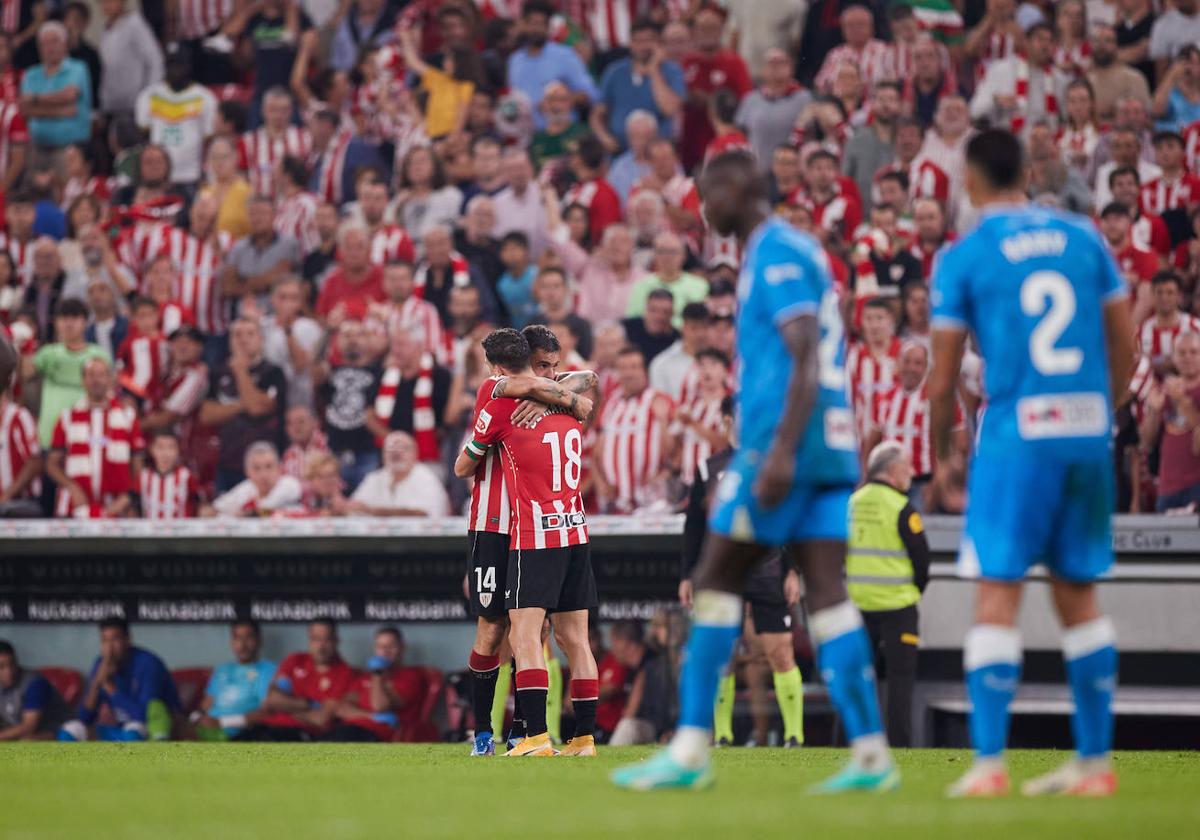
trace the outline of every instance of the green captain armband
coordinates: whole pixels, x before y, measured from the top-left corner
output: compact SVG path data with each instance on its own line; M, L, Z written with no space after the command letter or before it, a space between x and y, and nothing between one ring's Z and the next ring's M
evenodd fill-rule
M464 451L472 460L477 461L484 457L487 453L489 447L473 439L466 444Z

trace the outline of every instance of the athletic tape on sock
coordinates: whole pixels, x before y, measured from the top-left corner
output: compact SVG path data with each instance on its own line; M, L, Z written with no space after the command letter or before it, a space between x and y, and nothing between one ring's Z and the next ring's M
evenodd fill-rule
M1087 622L1065 629L1063 633L1062 644L1064 658L1069 661L1083 657L1107 647L1115 647L1116 639L1114 626L1110 618L1102 616Z
M1019 631L1014 627L980 624L972 627L967 633L964 644L964 669L969 672L994 664L1019 664L1021 660L1021 641Z
M860 612L851 601L847 600L838 604L813 613L810 617L810 628L815 639L820 644L848 633L862 626L862 618Z
M695 594L693 615L695 623L710 626L722 626L726 627L741 626L743 613L742 600L740 596L731 593L714 590L703 590Z

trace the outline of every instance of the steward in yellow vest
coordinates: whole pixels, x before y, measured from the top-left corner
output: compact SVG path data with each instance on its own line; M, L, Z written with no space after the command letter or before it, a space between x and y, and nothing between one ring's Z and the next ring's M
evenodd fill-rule
M849 512L850 525L847 558L847 581L849 594L862 613L876 656L876 668L887 683L885 715L889 743L898 747L911 746L912 693L915 684L919 638L917 605L929 578L929 550L921 517L906 495L912 484L913 468L905 449L893 441L876 445L868 457L867 472L868 482L851 496Z

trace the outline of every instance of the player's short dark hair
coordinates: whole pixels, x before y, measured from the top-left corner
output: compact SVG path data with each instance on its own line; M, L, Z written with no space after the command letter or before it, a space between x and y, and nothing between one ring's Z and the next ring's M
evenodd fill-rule
M287 155L281 160L280 167L284 176L297 185L303 187L307 184L308 178L308 173L304 163L298 158L291 155Z
M988 129L979 133L968 142L966 150L966 163L984 175L990 186L998 190L1014 189L1020 185L1024 162L1020 141L1012 132L1002 129Z
M1026 38L1030 38L1039 31L1046 31L1053 39L1054 35L1054 31L1050 24L1044 20L1039 20L1028 27L1025 31Z
M256 638L261 639L261 625L256 619L241 619L233 622L230 627L231 635L238 627L247 627L252 631Z
M16 658L16 652L14 647L8 640L0 640L0 656L8 656L14 659Z
M709 347L701 350L694 356L697 362L706 359L710 359L719 363L728 370L731 362L725 353L718 349Z
M657 35L661 33L662 27L659 23L652 18L646 15L641 15L634 20L631 26L631 35L646 31L652 31Z
M106 630L120 630L124 636L129 636L130 632L129 623L125 618L114 615L102 619L98 624L98 629L102 632Z
M1156 273L1151 280L1151 285L1154 286L1164 285L1168 283L1174 283L1178 289L1183 289L1183 279L1178 272L1171 269L1165 269Z
M382 635L390 635L394 637L398 643L403 643L403 635L400 629L394 625L386 625L376 630L373 637L378 637Z
M618 639L629 642L641 645L645 645L645 632L641 621L631 619L627 619L614 622L610 631L611 635L614 640Z
M503 236L499 243L501 249L506 245L511 244L516 245L528 251L530 247L528 235L521 231L511 231Z
M868 299L863 305L864 311L870 309L879 310L885 312L894 319L895 315L891 306L887 300L882 297L877 296Z
M742 184L742 194L750 203L767 196L767 181L759 170L755 157L747 149L732 149L719 154L706 164L701 175L701 193L704 189L703 184L718 179L732 179Z
M647 301L652 300L666 300L674 302L674 295L670 290L663 288L658 288L649 292L647 296Z
M902 171L893 171L882 174L879 179L880 184L886 181L893 181L899 184L902 189L907 192L910 185L908 174Z
M310 627L313 625L322 625L327 627L335 638L337 638L338 632L336 621L332 617L326 616L321 616L310 621Z
M553 5L545 0L526 0L522 7L521 17L526 17L533 14L539 14L544 16L548 19L552 18L555 13L555 9Z
M146 308L154 308L157 312L158 304L152 299L145 296L136 296L130 304L130 311L133 312L139 309Z
M88 307L80 300L76 298L69 298L59 301L55 308L54 315L57 318L68 317L74 317L87 319L89 315Z
M531 355L534 350L546 353L554 353L561 352L561 345L557 337L550 328L542 324L529 324L520 333L527 342Z
M1109 174L1108 181L1108 185L1111 191L1117 177L1128 175L1133 177L1136 184L1140 185L1140 175L1136 167L1118 167Z
M733 91L727 88L720 88L712 96L713 111L718 120L724 123L733 123L739 106L739 99Z
M248 109L245 103L235 100L223 100L218 103L218 111L221 116L231 127L236 134L240 134L245 131L248 123Z
M805 166L810 166L819 160L825 159L836 165L838 161L837 157L827 149L819 148L810 152L805 162Z
M700 322L707 323L710 318L710 312L705 304L696 302L692 302L685 305L681 313L682 320L685 322Z
M604 164L607 158L607 153L599 138L592 134L585 134L576 141L573 147L573 152L585 166L592 170L599 170Z
M511 328L499 328L483 338L482 344L488 363L512 370L522 370L528 366L531 350L528 342L521 332Z
M1104 206L1100 215L1101 219L1114 215L1119 215L1131 218L1132 214L1130 209L1125 203L1117 201L1113 201Z

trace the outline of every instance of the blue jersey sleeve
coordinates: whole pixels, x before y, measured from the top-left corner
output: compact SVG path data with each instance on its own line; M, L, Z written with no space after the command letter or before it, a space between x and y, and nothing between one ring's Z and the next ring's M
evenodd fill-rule
M31 681L22 698L22 711L34 711L39 712L45 709L50 702L51 690L49 682L41 676Z
M761 255L755 282L766 312L776 326L803 314L816 314L824 290L829 284L825 263L814 259L797 246L782 238L766 244Z
M971 327L971 314L967 283L970 262L968 242L963 242L939 253L935 259L932 275L931 299L932 305L932 323L934 327L961 329Z

